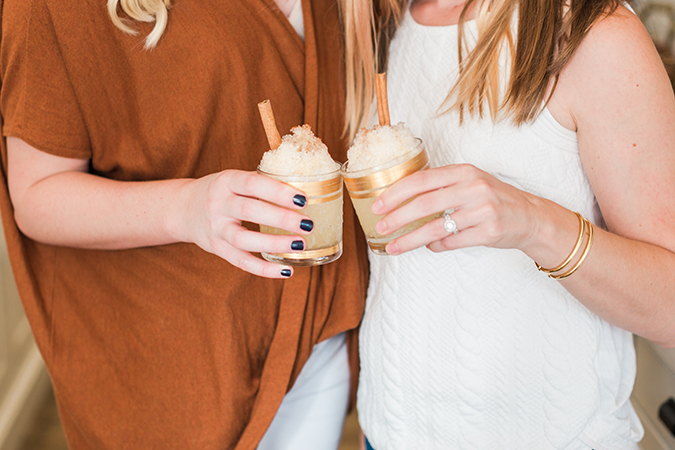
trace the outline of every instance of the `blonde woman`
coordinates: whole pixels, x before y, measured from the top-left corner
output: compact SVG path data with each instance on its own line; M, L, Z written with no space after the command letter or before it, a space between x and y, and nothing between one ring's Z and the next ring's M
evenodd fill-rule
M338 14L333 1L320 0L182 0L170 8L169 0L96 0L5 0L1 4L2 34L0 53L3 181L0 195L5 233L19 291L38 344L51 376L69 447L74 450L133 449L254 449L337 448L355 371L350 371L345 333L359 325L365 292L365 257L350 214L345 216L345 248L341 261L319 268L294 268L265 262L253 253L301 250L313 225L302 209L306 200L302 192L255 174L255 168L268 147L256 104L270 98L282 133L305 122L325 141L337 160L344 159L345 144L338 122L344 111L344 74ZM290 230L291 236L274 236L257 233L259 223Z
M497 449L636 450L643 431L629 399L636 371L632 332L670 348L675 346L675 125L675 98L659 56L640 21L624 4L610 0L475 0L432 0L343 2L347 38L349 129L352 133L370 120L373 72L387 70L391 121L403 121L426 143L433 169L410 176L387 190L371 209L385 216L376 226L383 235L431 213L445 211L444 216L388 244L390 256L369 255L371 272L366 309L360 333L362 367L358 396L359 420L372 448L379 450L406 449Z

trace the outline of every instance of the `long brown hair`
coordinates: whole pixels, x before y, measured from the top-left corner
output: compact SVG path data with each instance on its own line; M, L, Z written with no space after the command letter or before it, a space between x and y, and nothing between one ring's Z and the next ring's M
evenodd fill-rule
M535 119L541 111L542 104L550 98L560 74L594 23L617 8L621 0L468 0L460 16L458 50L460 61L458 80L446 99L448 108L483 116L487 108L493 120L503 116L510 118L516 126ZM408 0L340 0L344 26L347 73L347 117L345 132L350 138L369 120L374 94L374 74L386 70L388 47L408 5ZM475 2L477 7L478 41L471 51L465 51L462 31L467 10ZM509 52L511 68L506 92L500 93L499 57L504 50ZM518 14L517 37L512 34L512 19Z

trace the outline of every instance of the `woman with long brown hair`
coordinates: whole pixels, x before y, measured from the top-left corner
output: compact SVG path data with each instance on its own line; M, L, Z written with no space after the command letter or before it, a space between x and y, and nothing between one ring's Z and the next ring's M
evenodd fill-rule
M361 374L358 398L359 422L375 450L420 448L455 449L636 449L643 432L629 399L636 372L632 332L668 347L675 346L675 99L663 65L643 25L624 4L613 0L417 0L343 1L347 49L349 134L370 123L374 73L387 70L391 122L404 121L425 144L433 168L407 177L386 191L371 209L385 216L376 227L384 235L427 215L444 210L443 216L387 245L388 256L370 255L371 278L361 333Z

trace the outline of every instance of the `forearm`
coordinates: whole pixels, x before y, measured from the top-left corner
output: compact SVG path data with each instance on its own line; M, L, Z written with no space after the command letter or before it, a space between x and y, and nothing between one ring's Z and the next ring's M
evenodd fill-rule
M145 182L120 182L86 173L69 171L58 173L38 181L23 192L20 199L13 199L15 206L15 219L22 232L36 241L49 244L94 249L122 249L173 243L183 240L179 234L178 218L187 208L185 191L194 180L169 180Z
M593 242L587 257L575 273L558 281L584 305L604 320L668 347L675 346L675 281L669 274L675 273L675 254L667 249L648 243L619 236L595 226ZM537 227L538 232L537 245L525 249L527 254L544 267L554 267L564 260L572 249L579 232L579 224L573 213L560 207L554 209L547 207L542 222ZM569 268L578 257L571 261Z
M563 281L564 287L596 314L614 324L667 347L675 347L675 283L671 274L675 273L675 254L655 245L623 238L596 228L596 235L591 252L580 270L579 277Z
M17 138L7 137L8 159L7 182L17 225L24 234L36 241L56 245L95 249L124 249L184 242L192 243L253 274L270 278L286 278L292 275L292 269L262 260L251 253L278 253L303 250L306 244L302 235L310 234L314 223L300 212L306 202L305 196L297 189L256 173L237 170L226 170L194 179L178 179L142 182L116 181L88 173L89 160L60 157L43 152ZM249 231L242 222L258 223L290 231L290 235L275 235Z

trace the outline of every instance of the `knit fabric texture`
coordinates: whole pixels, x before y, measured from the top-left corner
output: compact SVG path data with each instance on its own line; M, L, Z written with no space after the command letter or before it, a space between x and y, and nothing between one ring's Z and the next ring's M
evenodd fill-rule
M435 254L424 247L399 256L369 256L371 273L366 310L361 329L361 376L358 394L359 419L364 432L375 449L533 449L636 449L643 430L629 400L635 374L635 356L631 334L605 322L583 306L557 282L537 270L533 261L520 251L475 247ZM389 106L392 123L404 121L425 144L433 167L469 162L517 188L557 202L598 224L603 221L579 157L576 133L559 125L546 108L535 122L518 128L506 121L466 117L460 127L458 112L443 113L443 103L457 75L457 26L426 27L416 23L408 12L391 46L388 73ZM468 22L465 30L475 38L477 31L475 22Z

